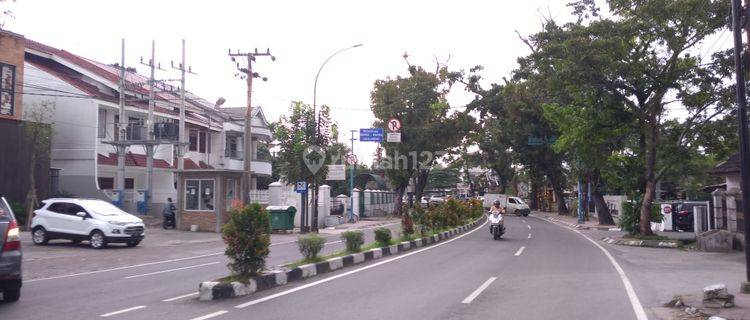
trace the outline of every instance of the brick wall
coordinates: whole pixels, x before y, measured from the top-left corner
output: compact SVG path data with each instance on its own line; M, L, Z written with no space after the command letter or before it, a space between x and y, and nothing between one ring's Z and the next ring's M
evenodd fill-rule
M24 59L25 41L23 36L11 32L0 30L0 62L15 66L15 80L16 84L23 84ZM15 85L15 94L14 113L12 116L0 115L0 118L18 120L22 119L22 113L23 109L22 104L22 92L23 86L19 85Z
M190 225L198 225L199 231L210 232L216 232L216 216L214 212L196 211L182 211L179 229L184 230L190 230Z

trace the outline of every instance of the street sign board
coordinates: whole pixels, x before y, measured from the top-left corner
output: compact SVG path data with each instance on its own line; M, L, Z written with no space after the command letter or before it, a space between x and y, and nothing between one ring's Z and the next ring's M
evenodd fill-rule
M401 133L399 132L388 132L387 135L387 142L401 143Z
M341 180L345 180L345 165L329 165L328 168L328 175L326 179L327 180L337 180L335 181Z
M307 183L304 181L297 181L295 184L295 192L300 193L306 193L307 191Z
M359 140L363 142L382 142L383 140L383 129L381 128L363 128L361 129L360 130L360 135Z
M398 119L392 118L390 119L389 119L387 124L388 130L388 131L392 132L396 132L400 131L401 127L401 123Z

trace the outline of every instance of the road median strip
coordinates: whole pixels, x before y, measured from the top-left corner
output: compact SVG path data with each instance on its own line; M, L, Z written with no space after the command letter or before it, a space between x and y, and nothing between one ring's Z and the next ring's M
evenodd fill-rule
M458 227L445 232L441 232L432 236L427 236L409 241L405 241L392 245L329 259L321 262L302 265L289 269L275 270L266 272L261 275L252 277L245 283L237 281L230 282L208 281L199 284L198 292L199 300L204 301L210 301L245 296L261 291L284 285L290 282L302 280L333 271L388 256L395 255L414 249L443 241L473 229L481 224L486 217L484 216L471 223Z

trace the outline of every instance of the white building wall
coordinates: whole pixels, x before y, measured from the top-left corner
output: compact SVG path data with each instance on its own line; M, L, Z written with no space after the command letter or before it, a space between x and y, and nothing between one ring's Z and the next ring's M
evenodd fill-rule
M24 110L31 110L38 106L44 101L52 102L54 106L52 117L54 133L51 143L51 167L60 168L60 190L70 192L82 197L92 197L103 198L102 194L97 190L95 177L96 167L96 144L98 113L98 107L94 100L89 98L24 95ZM84 92L52 75L28 63L24 67L25 83L42 86L48 89L63 91L71 94L84 96Z

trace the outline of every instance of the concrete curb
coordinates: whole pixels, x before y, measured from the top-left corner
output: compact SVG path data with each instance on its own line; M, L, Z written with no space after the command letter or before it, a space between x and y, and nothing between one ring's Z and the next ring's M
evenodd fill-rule
M348 267L368 261L380 259L385 256L394 255L449 239L473 229L482 223L487 216L483 216L471 223L428 237L424 237L409 241L405 241L391 246L372 249L367 251L330 259L318 263L302 265L292 269L268 271L259 276L252 277L247 283L236 282L226 283L212 281L199 283L199 301L210 301L245 296L261 291L284 285L290 282L302 280L339 269Z
M611 231L621 231L621 229L616 227L594 227L583 225L582 225L575 223L570 223L563 220L558 219L551 217L546 217L546 219L550 221L555 223L564 225L575 229L584 230L588 230Z
M623 245L626 246L646 247L659 248L678 248L679 244L679 240L647 240L625 239L615 239L607 237L600 240L609 244Z

